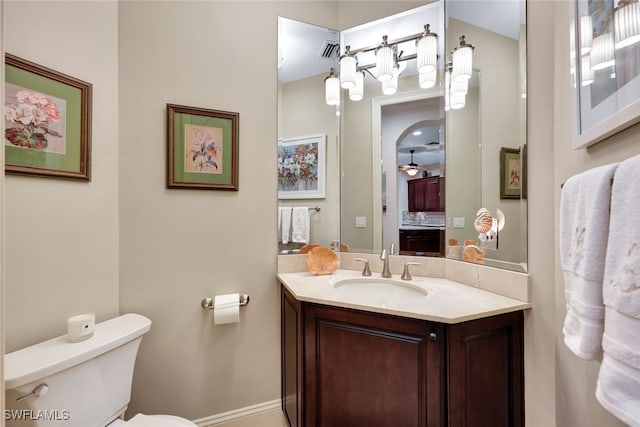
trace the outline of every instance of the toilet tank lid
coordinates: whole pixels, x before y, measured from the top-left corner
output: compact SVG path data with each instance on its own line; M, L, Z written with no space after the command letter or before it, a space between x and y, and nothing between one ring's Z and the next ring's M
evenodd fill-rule
M10 390L51 375L93 358L135 339L150 330L151 322L147 317L133 313L129 313L95 324L94 336L84 341L71 343L65 334L61 336L4 355L4 364L5 389Z

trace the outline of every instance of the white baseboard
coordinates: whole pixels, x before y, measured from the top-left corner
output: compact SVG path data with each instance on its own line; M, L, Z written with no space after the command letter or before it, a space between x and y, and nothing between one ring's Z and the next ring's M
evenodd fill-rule
M261 403L254 405L237 409L195 420L192 421L200 427L208 427L217 426L226 423L231 423L234 421L249 417L252 417L252 425L267 425L259 421L262 417L266 417L273 419L275 413L280 413L281 409L281 399L271 401ZM227 427L231 427L231 424L227 424Z

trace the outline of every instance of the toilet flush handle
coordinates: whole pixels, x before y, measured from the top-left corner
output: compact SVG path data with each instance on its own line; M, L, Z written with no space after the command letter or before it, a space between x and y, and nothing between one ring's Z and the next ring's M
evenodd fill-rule
M38 398L43 396L47 394L48 390L48 386L46 383L42 383L34 388L31 393L22 396L16 399L16 402L18 402L33 396Z

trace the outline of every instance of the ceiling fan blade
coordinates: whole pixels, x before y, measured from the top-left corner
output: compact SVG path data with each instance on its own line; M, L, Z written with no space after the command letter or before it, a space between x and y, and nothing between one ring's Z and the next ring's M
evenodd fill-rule
M398 171L405 171L409 169L409 165L399 165L398 167Z

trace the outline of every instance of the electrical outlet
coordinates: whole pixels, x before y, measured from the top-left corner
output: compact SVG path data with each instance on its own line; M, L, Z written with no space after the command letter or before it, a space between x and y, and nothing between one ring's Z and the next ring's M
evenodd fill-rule
M360 217L356 216L355 219L355 227L358 228L366 228L366 217Z
M453 228L465 228L465 217L454 217L453 220Z

